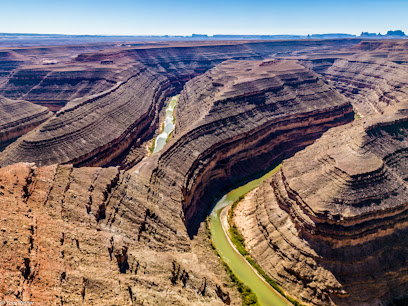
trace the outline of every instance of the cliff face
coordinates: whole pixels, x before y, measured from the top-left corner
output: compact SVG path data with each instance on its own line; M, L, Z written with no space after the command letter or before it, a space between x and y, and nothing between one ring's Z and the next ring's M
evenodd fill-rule
M267 62L251 61L228 61L187 83L180 96L176 112L176 126L173 139L158 158L157 167L151 172L151 194L163 194L162 198L152 197L159 203L161 199L170 197L178 205L182 205L184 220L192 236L217 197L229 187L267 169L278 160L286 157L310 143L329 128L353 120L352 106L339 94L328 86L314 73L293 61L271 61Z
M66 65L58 68L54 67L50 68L46 66L35 68L24 68L18 69L2 88L0 88L0 94L15 99L22 98L36 104L48 107L52 111L58 111L73 99L95 94L106 90L116 85L119 80L118 77L111 68L103 67L72 66Z
M131 305L138 304L153 305L164 304L224 305L218 294L223 293L233 305L239 305L239 300L236 293L219 281L227 279L217 258L210 248L205 233L192 244L188 240L181 220L175 217L164 207L159 208L146 201L140 202L138 197L145 196L145 190L137 181L136 175L120 171L116 168L77 168L67 165L37 168L28 164L16 164L0 169L0 205L2 212L0 227L1 254L0 259L0 299L12 301L30 301L44 305L85 304Z
M72 163L76 165L105 165L125 152L132 145L137 145L153 132L156 127L158 111L161 107L166 96L170 91L168 79L150 72L142 64L136 64L129 73L128 78L119 83L112 88L99 94L80 99L73 100L53 118L37 129L26 135L10 146L2 153L0 162L2 166L22 161L27 162L34 162L38 165L47 165L55 163Z
M225 192L311 144L330 128L353 121L353 106L364 119L329 131L313 145L284 162L282 169L275 177L252 193L239 205L235 220L246 239L250 252L261 266L291 294L310 303L350 305L383 303L406 298L408 252L406 248L407 150L408 117L403 109L408 97L406 46L403 42L363 43L337 53L334 48L353 45L358 41L332 41L244 42L122 48L81 55L62 64L18 67L33 51L14 51L2 57L13 62L6 69L11 77L0 77L0 92L15 97L24 97L57 111L54 117L43 107L26 102L2 99L5 144L33 128L0 154L0 184L0 203L4 213L0 219L0 276L0 298L29 299L55 304L97 303L118 304L144 303L149 304L221 304L222 300L239 303L236 292L230 288L220 263L209 247L202 221L214 201ZM157 127L159 112L166 98L182 89L176 112L176 129L163 150L144 159L130 160L128 151L141 148ZM272 57L289 56L300 60L256 60ZM132 170L120 171L116 168L80 167L118 165ZM19 161L35 162L39 168L31 164L12 164ZM323 77L304 67L299 62L311 68ZM394 114L394 106L402 109Z
M97 63L99 65L76 65L71 62L73 58L82 52L88 52L115 47L115 44L109 43L101 43L99 44L71 45L56 46L0 48L0 94L11 99L23 99L38 104L46 106L52 111L57 111L63 107L68 101L75 98L93 94L107 89L115 84L118 80L118 68Z
M10 142L31 130L52 116L52 115L47 108L39 106L23 100L11 100L0 96L0 149L4 149Z
M382 59L372 54L368 53L367 55L361 55L349 56L342 58L323 58L311 60L308 65L317 72L321 74L335 86L337 90L349 98L351 102L359 114L366 116L371 114L382 113L387 106L396 104L408 100L408 69L407 65L397 63L386 59Z
M102 92L110 88L120 81L125 69L137 62L141 63L168 78L177 91L181 91L185 82L194 77L203 73L223 61L230 59L261 59L278 55L305 52L339 49L355 45L359 40L329 40L317 41L283 41L273 42L269 41L253 42L198 42L188 43L184 42L133 44L137 47L122 48L119 44L106 43L71 46L8 48L0 49L0 95L13 99L22 99L48 107L52 111L58 111L73 99Z
M262 41L256 42L240 41L210 42L179 43L175 42L164 46L157 45L136 47L123 49L106 50L102 52L86 53L80 54L75 60L80 63L95 62L131 62L138 61L149 67L153 70L166 76L177 90L181 90L185 82L199 75L228 59L245 60L251 59L258 60L277 56L328 50L336 50L352 46L358 43L360 40L295 40L293 41Z
M407 246L407 180L408 174L406 153L408 148L405 140L408 132L408 119L406 110L401 110L393 114L378 116L365 122L359 120L352 124L332 129L326 133L315 143L284 162L280 172L263 185L240 204L235 220L245 237L250 252L266 271L280 282L284 288L306 301L318 304L334 303L339 305L386 304L394 300L408 298L406 288L408 280L407 275L408 250Z
M407 57L408 46L407 42L403 40L393 40L389 41L363 41L349 48L342 51L333 52L329 51L321 54L308 54L301 57L300 59L304 64L323 76L327 80L340 92L348 98L360 115L365 116L382 113L387 106L397 104L406 101L408 97L408 86L407 82L408 72L408 55Z

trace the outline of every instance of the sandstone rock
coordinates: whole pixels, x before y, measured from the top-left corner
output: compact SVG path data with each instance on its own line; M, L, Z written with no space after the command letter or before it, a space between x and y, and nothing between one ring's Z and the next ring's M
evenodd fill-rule
M20 163L0 169L0 205L2 212L0 223L0 299L12 301L25 300L45 305L80 304L97 304L122 305L142 304L151 305L167 303L172 304L223 305L222 300L217 296L219 280L228 280L218 259L210 248L205 232L191 244L180 220L170 218L166 208L157 209L148 202L141 203L138 199L140 186L135 186L135 175L112 168L83 167L78 169L68 165L56 165L38 168L33 165ZM224 294L228 295L234 306L239 304L237 293L229 288L223 288ZM175 266L181 267L176 283L172 284L171 279ZM104 217L99 218L101 205L105 211ZM145 230L140 232L143 223Z
M251 254L261 266L287 290L308 302L325 305L331 303L342 305L385 304L400 298L406 298L408 250L406 246L407 226L406 218L407 206L407 185L406 140L408 119L406 110L400 110L393 114L379 116L365 121L361 119L345 126L334 128L327 132L315 143L284 162L280 172L264 184L239 205L235 220L244 235Z
M156 129L158 112L166 97L171 91L168 80L161 76L150 72L142 65L135 65L129 78L119 83L111 89L96 95L70 101L55 117L34 131L24 136L2 153L0 162L2 166L18 162L34 162L38 165L47 165L55 163L73 163L77 165L105 165L117 158L134 144L138 145Z
M52 115L47 108L39 106L23 100L11 100L0 96L0 149L4 149L7 145L22 135L33 129L46 120Z
M321 74L328 80L343 94L348 97L358 113L365 116L377 113L382 113L387 106L406 101L408 98L408 67L385 59L377 58L371 54L365 55L348 56L344 58L332 59L314 59L309 65L317 72Z
M312 52L320 52L337 50L355 45L361 41L357 40L305 40L283 41L232 41L182 42L174 42L170 44L162 45L139 46L119 49L105 50L102 52L92 52L80 54L75 60L80 63L86 63L110 61L117 62L133 62L138 61L149 67L153 70L166 76L177 90L181 91L184 84L189 80L207 71L223 61L231 59L244 60L252 59L257 60L269 58L275 56Z
M165 147L155 166L153 160L148 164L151 170L150 189L153 199L159 203L165 199L171 199L170 207L182 205L184 220L192 236L208 210L217 198L230 187L253 175L266 170L276 161L311 143L322 133L329 128L352 120L353 115L351 106L346 99L319 79L317 75L294 61L273 62L243 61L228 61L187 83L180 97L176 111L176 126L173 140ZM160 198L155 195L161 194Z
M217 193L240 180L267 168L278 159L308 144L330 127L350 121L353 115L351 106L344 97L328 86L314 73L293 61L275 62L231 61L223 64L187 84L181 95L176 116L178 123L174 136L162 151L138 163L131 171L120 171L116 168L79 167L74 169L71 165L55 165L38 168L31 164L15 164L0 169L1 183L4 187L0 202L6 217L0 226L13 234L1 234L0 239L6 242L1 250L2 274L6 279L0 298L28 298L50 304L61 303L73 304L103 302L109 304L156 303L201 304L240 304L237 292L229 287L227 277L219 260L212 251L202 224L198 226ZM121 101L127 93L119 88L103 97L73 101L58 113L56 117L29 134L4 152L8 158L19 152L38 135L50 135L78 124L78 132L83 130L78 117L94 114L85 110L101 107L129 107L119 114L130 112L132 102L107 103L116 99L103 100L112 95ZM63 133L61 137L47 137L51 148L66 149L57 140L66 139ZM41 158L53 154L49 150L42 153ZM66 138L80 139L73 133ZM132 87L130 79L124 86Z

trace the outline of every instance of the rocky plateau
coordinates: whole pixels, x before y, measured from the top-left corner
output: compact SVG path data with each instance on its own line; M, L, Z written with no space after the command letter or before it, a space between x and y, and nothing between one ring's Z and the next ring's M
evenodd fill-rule
M100 44L77 46L0 48L0 96L0 148L0 206L3 212L0 218L0 299L33 301L46 305L108 304L113 305L241 305L240 296L211 247L204 221L215 201L231 189L260 175L284 160L281 170L240 202L235 212L234 222L244 237L250 255L286 292L306 304L327 305L382 305L407 299L408 251L406 247L408 96L407 76L408 71L407 44L403 41L362 41L358 39L331 40L200 42L183 42L131 45ZM175 128L161 152L150 154L148 148L159 129L166 103L176 94L180 94L175 111Z

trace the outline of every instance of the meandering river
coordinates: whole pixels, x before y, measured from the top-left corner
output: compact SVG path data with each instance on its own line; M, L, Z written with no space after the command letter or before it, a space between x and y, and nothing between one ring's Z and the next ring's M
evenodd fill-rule
M228 206L250 191L257 187L265 180L277 172L280 166L274 169L263 176L229 192L219 201L216 204L210 215L210 221L211 235L218 252L222 258L229 266L233 273L255 293L258 299L259 304L264 305L282 306L291 304L270 286L253 268L235 248L230 241L226 233L227 229L225 225ZM165 120L162 132L156 137L153 153L160 151L166 143L170 134L174 129L174 117L173 113L179 99L179 95L171 98L166 110Z
M210 214L210 221L211 235L215 246L222 259L228 264L233 273L255 293L258 298L259 304L264 305L282 306L291 304L270 286L252 267L245 259L231 244L226 234L225 221L227 207L247 193L260 185L265 180L277 172L280 167L280 165L260 178L252 181L243 186L233 190L219 200Z

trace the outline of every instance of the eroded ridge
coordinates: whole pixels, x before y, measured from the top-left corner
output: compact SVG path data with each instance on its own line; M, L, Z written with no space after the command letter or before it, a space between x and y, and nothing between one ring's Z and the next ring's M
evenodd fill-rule
M0 96L0 150L4 149L8 144L17 138L38 126L52 116L52 114L47 108L39 106L23 100L11 100Z
M30 301L47 305L82 304L98 304L131 305L148 303L163 304L225 305L219 296L233 303L240 303L237 294L219 281L227 279L217 258L210 248L205 234L192 244L188 238L183 223L164 207L157 207L146 201L139 201L147 196L143 186L138 183L136 174L122 171L113 167L108 168L88 167L75 168L70 165L55 165L38 168L32 164L19 163L0 169L0 205L2 212L0 223L0 276L0 299L11 301Z
M162 202L162 198L171 198L169 205L181 206L184 213L184 220L192 235L215 199L227 188L250 176L265 170L278 160L313 142L316 138L330 127L346 123L354 118L352 108L345 98L326 84L314 73L294 61L228 61L187 83L181 94L176 112L176 126L174 136L165 147L155 166L151 163L152 170L150 186L153 201Z
M406 248L408 219L407 153L408 113L404 110L391 115L374 118L368 121L359 120L343 127L334 128L327 132L315 143L284 162L280 172L263 185L240 204L235 220L243 234L250 252L259 264L286 289L306 301L318 304L334 303L339 305L386 304L395 299L406 299L408 249Z
M95 95L84 98L72 100L50 120L35 130L24 136L2 153L0 165L9 165L16 162L34 162L38 165L49 165L55 163L72 163L76 165L105 165L126 152L131 145L138 146L156 127L158 119L158 112L171 89L167 79L151 72L143 65L135 63L131 74L127 78L110 89Z
M408 46L405 41L364 41L342 52L321 54L312 54L308 55L303 58L305 64L310 67L316 72L324 76L337 90L348 98L360 115L366 116L381 113L390 105L394 105L408 100L408 61L407 54Z

